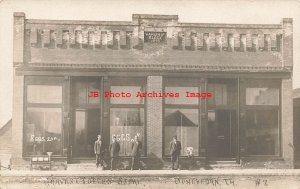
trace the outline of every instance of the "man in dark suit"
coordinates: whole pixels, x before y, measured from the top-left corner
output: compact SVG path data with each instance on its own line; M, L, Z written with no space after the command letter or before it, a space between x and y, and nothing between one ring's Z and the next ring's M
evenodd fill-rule
M117 142L116 137L117 136L113 136L112 138L112 142L109 147L109 149L111 160L111 170L113 170L115 164L115 160L116 161L119 154L120 148L120 144Z
M98 135L94 145L94 152L96 156L96 165L98 169L99 165L100 164L103 169L103 165L104 151L104 145L101 139L101 135Z
M135 136L134 142L132 144L132 150L131 155L132 157L131 170L135 169L133 168L137 166L138 166L138 169L140 169L140 161L139 163L140 159L139 161L140 155L140 151L142 148L142 143L138 140L138 136Z
M179 161L178 156L180 155L181 149L181 145L180 141L177 140L177 136L174 136L172 141L170 143L170 151L172 166L172 170L176 169L175 168L174 166L176 161L177 161L177 170L179 167Z

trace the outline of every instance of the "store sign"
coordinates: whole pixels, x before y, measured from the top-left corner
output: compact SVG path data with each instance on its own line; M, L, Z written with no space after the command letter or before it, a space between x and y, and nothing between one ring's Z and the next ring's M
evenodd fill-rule
M132 142L134 141L134 137L136 136L140 137L141 135L140 133L136 133L136 135L132 135L128 133L124 133L126 134L112 134L112 138L115 136L118 142L119 141L125 141Z
M30 138L30 142L49 142L56 141L60 141L60 138L56 137L49 137L49 136L47 137L43 136L39 136L31 135Z
M144 42L147 43L147 42L150 43L162 43L166 41L166 32L144 32Z

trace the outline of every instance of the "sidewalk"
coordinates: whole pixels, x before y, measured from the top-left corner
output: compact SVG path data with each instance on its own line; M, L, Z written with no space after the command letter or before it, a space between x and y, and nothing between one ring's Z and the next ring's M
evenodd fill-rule
M134 171L128 170L122 170L118 171L116 170L112 171L108 170L90 171L38 171L40 170L17 171L16 170L8 171L10 170L0 171L0 176L10 177L11 176L27 176L31 177L40 176L133 176L137 177L152 176L167 176L165 177L172 176L260 176L258 175L265 176L300 176L300 169L244 169L239 170L233 169L231 170L228 169L224 170L132 170Z
M101 188L112 189L129 189L152 189L156 188L173 189L200 189L234 189L238 188L249 189L265 188L272 189L280 189L284 188L299 189L300 183L300 170L284 169L247 169L243 170L197 170L193 171L185 170L140 170L132 170L112 171L108 170L90 171L7 171L0 171L0 188L7 189L25 188L54 189L65 189L69 188L76 189L97 189Z

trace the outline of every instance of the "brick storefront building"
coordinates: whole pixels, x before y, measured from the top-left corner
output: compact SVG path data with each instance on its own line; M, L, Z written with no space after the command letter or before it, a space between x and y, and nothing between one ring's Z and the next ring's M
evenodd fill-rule
M14 13L14 81L12 135L13 141L12 167L16 169L28 167L31 157L42 155L52 152L52 163L67 166L85 161L94 162L93 143L99 133L103 136L104 143L108 146L112 136L116 135L121 145L120 158L123 162L129 160L131 139L138 134L143 144L142 159L148 169L167 169L170 163L169 142L176 134L182 144L181 161L185 163L187 147L193 147L193 156L199 166L204 163L211 165L227 162L245 168L251 167L264 168L293 168L293 115L292 86L293 48L292 19L283 19L280 25L180 23L177 15L154 15L134 14L131 22L119 21L75 21L26 19L24 13ZM180 97L155 97L149 96L145 98L135 97L137 92L160 93L177 93ZM197 93L211 92L212 98L189 98L185 97L187 91ZM105 97L104 93L109 91L114 94L124 92L131 93L132 97Z

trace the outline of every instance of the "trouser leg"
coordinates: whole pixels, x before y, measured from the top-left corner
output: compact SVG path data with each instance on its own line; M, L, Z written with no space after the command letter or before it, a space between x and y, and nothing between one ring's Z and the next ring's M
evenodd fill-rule
M133 155L131 163L131 170L133 170L135 165L135 157Z
M99 161L99 157L100 159L99 154L96 154L96 165L98 168L100 160Z
M171 158L172 165L172 169L176 169L180 168L179 167L179 159L177 155L172 155ZM175 162L176 164L176 168L175 167Z
M172 168L172 170L175 169L174 166L174 156L172 154L171 158Z
M101 157L99 159L101 167L103 167L103 163L104 159L103 161L103 155L102 154L98 156Z
M111 169L112 171L114 167L114 163L115 159L113 156L111 159Z
M95 161L96 165L97 166L98 166L97 161L97 154L95 155L96 157Z
M140 163L139 156L136 156L135 161L136 159L135 163L137 167L137 169L140 169Z

